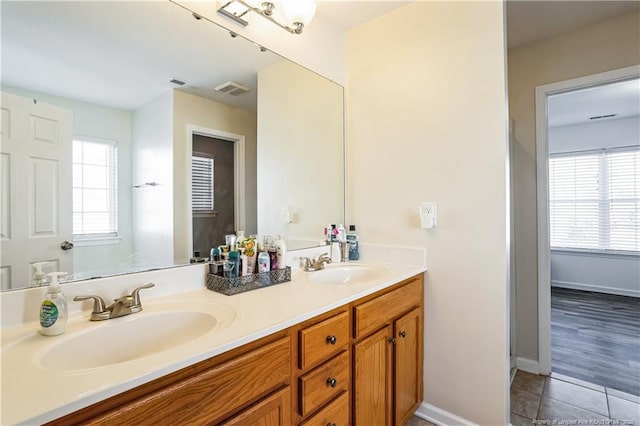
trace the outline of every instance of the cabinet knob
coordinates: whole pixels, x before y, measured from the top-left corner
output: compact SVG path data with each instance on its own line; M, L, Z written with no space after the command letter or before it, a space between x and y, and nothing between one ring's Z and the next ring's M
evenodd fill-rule
M327 426L336 426L336 423L327 423Z
M337 337L335 335L334 335L327 336L326 341L326 342L332 345L335 345L337 341Z
M394 344L395 344L397 340L395 339L397 338L393 337L388 339L389 343Z
M399 334L400 337L405 338L406 338L406 333L405 331L401 331Z
M337 385L337 379L333 378L328 378L326 384L327 382L327 385L333 388L335 388Z

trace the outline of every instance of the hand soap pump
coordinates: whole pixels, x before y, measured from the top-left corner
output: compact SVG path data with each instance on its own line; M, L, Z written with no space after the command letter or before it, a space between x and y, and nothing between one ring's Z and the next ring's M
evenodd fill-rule
M64 333L68 317L68 309L67 302L60 285L58 279L67 275L67 272L53 272L46 275L51 277L51 283L48 287L44 295L44 299L40 307L40 323L41 327L40 334L47 336L52 336L59 335Z

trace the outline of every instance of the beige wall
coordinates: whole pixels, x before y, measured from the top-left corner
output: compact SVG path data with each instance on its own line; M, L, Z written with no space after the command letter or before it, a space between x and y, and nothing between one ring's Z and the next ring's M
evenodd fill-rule
M262 235L286 235L290 248L305 242L317 242L322 240L322 229L330 223L340 224L344 219L344 119L342 87L290 61L284 60L260 71L258 77L258 201L261 210L258 219L258 232ZM283 208L288 208L292 216L292 223L285 223L282 213Z
M256 151L257 129L256 113L254 112L229 106L174 89L174 124L173 128L174 146L173 159L174 179L174 256L176 260L187 260L192 254L192 248L187 247L187 233L193 232L187 227L186 208L190 203L186 189L190 178L186 173L187 156L186 152L188 124L245 136L245 192L246 234L255 233L256 226Z
M536 185L535 100L535 87L547 84L616 69L640 63L640 14L636 12L573 31L529 45L509 50L508 55L509 79L509 114L513 122L512 132L513 136L512 155L514 173L515 235L517 356L532 360L538 360L537 270Z
M508 216L506 150L507 146L505 53L503 30L503 6L501 2L415 2L350 31L347 36L347 126L349 223L357 224L362 242L426 247L429 268L425 290L425 361L424 378L425 402L479 424L508 424L508 333L507 236ZM438 205L438 226L430 230L420 229L417 208L421 201L436 201Z

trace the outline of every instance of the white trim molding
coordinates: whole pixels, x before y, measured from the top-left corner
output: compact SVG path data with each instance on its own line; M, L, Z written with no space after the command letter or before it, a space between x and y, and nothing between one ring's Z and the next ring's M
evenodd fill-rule
M245 136L219 130L188 124L186 127L186 169L187 173L186 186L185 190L188 196L189 201L185 207L186 211L186 219L185 223L188 249L187 258L191 256L190 252L193 247L193 237L192 233L193 221L191 201L191 160L193 149L193 135L200 135L229 141L234 143L234 224L236 230L244 230L246 225L245 196L246 189L245 180Z
M538 361L520 357L516 357L516 366L517 370L519 370L536 375L541 374L539 365Z
M629 67L535 87L536 136L536 157L537 195L538 281L538 358L539 374L547 375L551 373L551 290L549 221L548 192L548 96L603 84L640 77L640 64Z
M424 402L418 407L415 416L433 423L440 426L472 426L477 424L472 422L457 415L428 403Z

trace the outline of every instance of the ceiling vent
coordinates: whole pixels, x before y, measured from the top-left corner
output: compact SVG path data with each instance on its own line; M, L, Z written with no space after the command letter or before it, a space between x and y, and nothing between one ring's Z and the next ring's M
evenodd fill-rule
M231 81L225 83L216 87L215 90L218 91L229 94L229 95L236 96L249 92L251 89L238 83Z
M175 84L180 86L185 85L185 82L174 78L175 79L171 79L170 82L171 83Z

